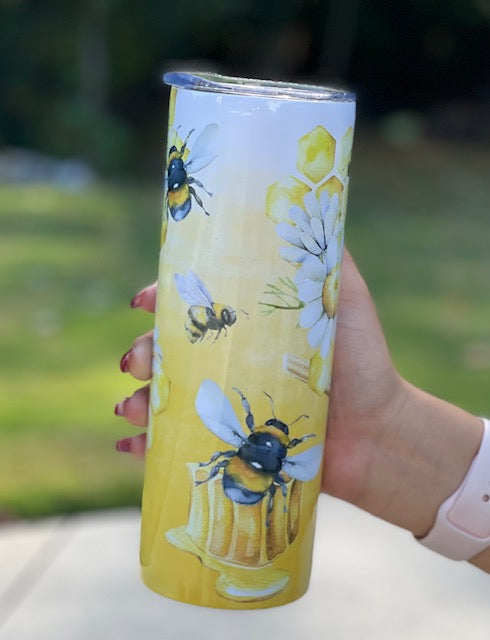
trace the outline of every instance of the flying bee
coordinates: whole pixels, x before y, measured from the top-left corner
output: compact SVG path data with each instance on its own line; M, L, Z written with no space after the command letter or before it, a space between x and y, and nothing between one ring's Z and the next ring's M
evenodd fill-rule
M208 332L216 332L215 342L223 330L227 333L227 327L232 325L236 322L237 316L235 311L232 307L219 303L215 303L205 285L193 271L189 271L186 277L175 273L174 277L177 290L181 298L190 305L185 326L188 338L192 344L204 339Z
M167 173L167 191L166 198L168 211L174 220L179 221L185 218L191 210L193 198L206 214L209 215L203 204L202 200L192 185L198 186L210 196L213 195L206 190L203 184L193 176L211 163L218 156L218 139L219 127L215 122L207 125L198 136L190 151L186 160L184 161L188 141L195 129L190 130L179 150L174 144L169 150Z
M203 467L216 463L205 480L197 481L196 485L207 482L216 476L223 469L222 484L225 495L234 502L245 505L257 504L268 495L266 525L268 526L273 507L276 488L279 487L285 499L287 494L287 482L282 473L286 473L293 478L303 482L311 480L318 474L323 454L323 446L319 444L288 458L289 451L315 435L310 433L299 438L290 439L289 428L299 420L309 416L301 415L289 425L276 417L271 396L266 393L271 405L273 417L267 420L263 425L257 426L248 401L241 391L236 387L232 388L240 397L242 406L246 413L245 423L248 429L248 435L243 429L228 398L224 394L216 383L210 380L204 380L201 385L197 395L195 404L197 413L208 430L225 442L234 446L234 450L216 451L207 462L202 462L198 465Z

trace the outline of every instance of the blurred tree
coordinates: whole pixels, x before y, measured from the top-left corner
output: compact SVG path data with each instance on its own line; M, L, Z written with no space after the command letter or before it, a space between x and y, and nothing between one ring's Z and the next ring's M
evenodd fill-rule
M398 108L423 108L458 97L488 97L490 82L486 61L490 34L490 11L488 0L414 0L407 2L340 0L234 0L196 0L165 5L155 0L72 0L62 3L56 0L0 0L0 144L32 147L60 155L83 155L99 169L107 171L133 170L146 171L160 152L164 126L164 95L159 74L170 65L192 60L192 65L218 68L225 72L251 76L344 83L360 91L365 113L374 115Z
M330 9L326 23L323 42L323 49L319 57L318 69L320 73L330 74L332 78L339 80L348 77L349 70L353 54L359 9L359 0L331 0Z
M95 111L105 112L109 106L110 89L109 84L110 76L109 59L108 26L110 7L110 3L104 0L91 0L82 5L80 12L79 27L79 43L78 47L80 100Z

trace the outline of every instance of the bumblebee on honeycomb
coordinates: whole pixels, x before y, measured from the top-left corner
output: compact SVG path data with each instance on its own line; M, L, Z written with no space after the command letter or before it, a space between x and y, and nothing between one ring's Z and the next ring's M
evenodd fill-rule
M229 400L216 383L210 380L203 380L196 397L196 411L207 429L226 443L233 445L234 449L215 452L208 461L199 463L202 468L215 463L206 479L196 482L196 486L207 482L223 471L222 480L223 491L227 497L238 504L249 505L257 504L267 496L267 510L266 525L269 527L277 486L285 499L287 492L287 484L283 472L295 479L304 482L311 480L318 474L323 455L323 445L319 444L309 448L293 456L288 457L288 452L316 435L311 433L298 438L290 438L289 428L299 420L309 416L301 415L288 425L275 415L272 397L266 393L271 405L273 417L268 419L263 425L256 425L248 400L238 388L232 388L239 396L246 414L245 423L249 433L244 431Z

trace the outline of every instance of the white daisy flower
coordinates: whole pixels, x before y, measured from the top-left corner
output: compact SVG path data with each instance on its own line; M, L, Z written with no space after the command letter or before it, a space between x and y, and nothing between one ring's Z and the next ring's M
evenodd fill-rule
M302 328L309 329L308 336L308 341L311 347L320 349L321 357L326 359L335 333L337 303L340 269L340 261L334 264L331 268L319 258L315 256L309 256L303 263L296 276L295 281L298 287L298 296L305 304L299 318L299 324ZM337 239L333 238L332 245L337 245ZM340 258L340 253L337 249L337 254Z
M295 283L298 288L298 298L306 304L299 317L299 325L308 330L308 342L314 349L319 348L322 359L327 358L335 331L338 290L339 284L342 238L342 224L339 214L339 196L335 193L331 198L325 190L320 197L320 201L310 192L304 199L306 212L298 207L291 208L290 217L295 226L285 223L276 226L279 235L293 246L281 248L281 256L290 262L301 263L295 278Z
M294 206L290 209L289 216L291 223L284 222L276 224L276 233L291 246L281 247L279 251L282 258L293 263L302 263L310 255L321 256L326 250L328 239L335 233L335 227L338 227L339 197L337 193L330 197L327 191L322 191L319 202L312 191L304 196L303 200L306 211L298 206Z

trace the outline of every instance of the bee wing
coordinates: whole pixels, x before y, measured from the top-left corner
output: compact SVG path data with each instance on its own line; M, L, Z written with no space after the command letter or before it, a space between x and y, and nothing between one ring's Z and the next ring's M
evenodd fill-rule
M323 456L323 444L318 444L296 455L287 458L283 463L282 469L292 477L303 482L312 480L318 473Z
M207 125L199 135L192 147L185 165L188 173L195 173L201 170L207 166L216 158L219 153L219 126L215 123Z
M247 438L230 402L216 383L210 380L204 380L201 385L197 394L195 404L196 410L199 416L207 428L222 440L238 448Z
M175 284L181 298L190 305L195 305L207 307L213 307L213 301L209 292L204 284L200 279L193 271L189 271L187 275L174 274Z

